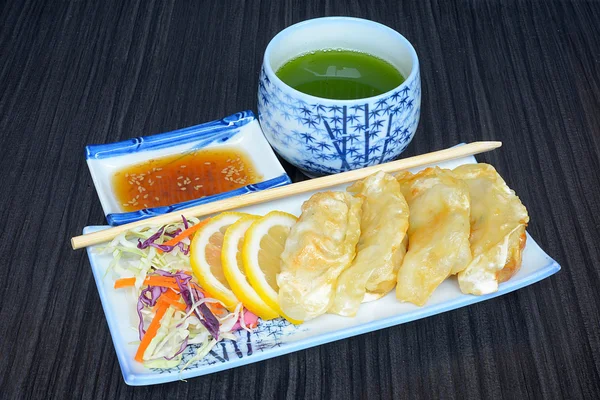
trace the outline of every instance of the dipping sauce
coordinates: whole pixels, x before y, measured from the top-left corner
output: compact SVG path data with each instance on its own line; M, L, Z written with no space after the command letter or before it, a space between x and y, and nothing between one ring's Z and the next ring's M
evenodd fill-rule
M233 190L262 180L248 156L242 151L225 147L216 149L194 151L187 153L153 159L119 170L113 175L112 182L113 190L122 210L128 212L155 207L166 206Z

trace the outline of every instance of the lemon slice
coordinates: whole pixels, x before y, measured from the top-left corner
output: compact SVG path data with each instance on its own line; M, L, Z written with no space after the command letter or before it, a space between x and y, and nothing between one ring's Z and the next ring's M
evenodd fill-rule
M193 272L203 289L211 296L221 301L230 310L234 310L239 301L230 286L225 277L221 261L221 255L224 236L228 227L247 214L236 212L225 212L214 217L204 226L196 232L190 246L190 260Z
M248 281L245 275L242 259L242 248L246 231L255 222L261 218L257 216L249 215L239 219L237 222L229 226L224 236L221 257L224 274L233 292L244 305L249 310L260 317L267 320L274 319L280 315L275 310L265 303L252 287Z
M297 324L301 322L289 318L282 313L278 303L278 288L276 277L281 268L281 254L284 250L285 242L292 226L296 223L297 217L281 211L273 211L256 221L247 229L242 249L242 259L247 278L252 287L265 303L291 322Z

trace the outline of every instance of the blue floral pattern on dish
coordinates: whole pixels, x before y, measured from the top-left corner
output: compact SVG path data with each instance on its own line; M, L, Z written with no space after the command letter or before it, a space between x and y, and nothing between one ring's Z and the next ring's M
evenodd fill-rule
M335 100L326 100L327 103L309 103L271 82L263 67L259 78L258 99L259 119L264 133L270 143L281 156L291 163L312 174L331 174L373 165L393 160L407 147L414 135L419 121L421 93L420 76L418 72L413 78L387 96L379 96L364 100L364 103L348 106L342 101L337 105Z
M306 330L300 326L296 326L282 318L278 318L271 320L259 320L258 326L250 332L245 330L235 332L236 340L223 340L217 343L209 353L203 358L190 364L186 369L195 369L203 366L207 366L220 363L225 363L233 359L239 359L250 356L255 353L259 353L264 351L282 346L283 342L283 338L297 332ZM178 372L182 366L195 356L200 345L189 345L182 354L182 359L179 366L172 368L151 368L152 371L160 374Z

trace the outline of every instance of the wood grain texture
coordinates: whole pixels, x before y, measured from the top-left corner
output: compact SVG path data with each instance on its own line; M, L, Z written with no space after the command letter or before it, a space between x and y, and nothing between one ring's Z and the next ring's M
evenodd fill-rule
M596 1L432 1L237 1L19 1L0 2L0 168L3 172L0 199L0 398L137 398L142 399L189 398L232 399L251 397L264 399L323 398L597 398L600 391L600 85L600 3ZM402 32L414 45L420 56L423 90L422 116L418 132L405 155L414 155L477 140L502 140L503 148L478 158L495 166L528 207L532 220L528 231L564 267L560 273L540 283L496 299L418 321L188 381L143 388L128 387L123 382L85 252L70 250L69 239L86 225L103 223L103 215L82 155L85 144L107 142L185 127L245 109L255 109L258 71L266 44L281 29L300 20L325 15L351 15L377 20ZM286 165L298 181L302 177Z

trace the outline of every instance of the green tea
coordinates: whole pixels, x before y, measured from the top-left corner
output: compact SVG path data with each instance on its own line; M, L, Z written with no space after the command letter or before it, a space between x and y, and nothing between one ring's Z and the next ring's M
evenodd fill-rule
M400 85L405 79L397 69L386 61L372 55L356 51L330 49L311 52L290 60L277 70L276 75L288 85L304 93L323 98L342 100L350 100L371 97L387 92Z

